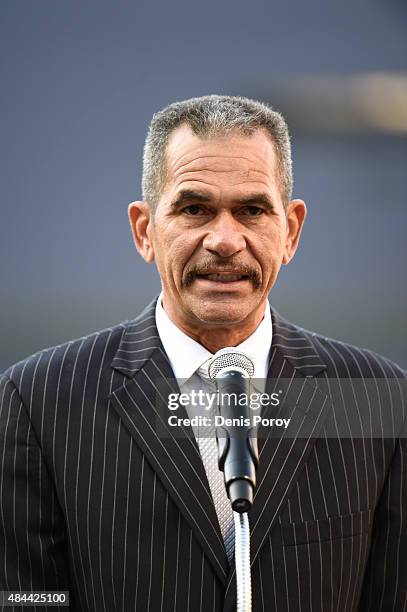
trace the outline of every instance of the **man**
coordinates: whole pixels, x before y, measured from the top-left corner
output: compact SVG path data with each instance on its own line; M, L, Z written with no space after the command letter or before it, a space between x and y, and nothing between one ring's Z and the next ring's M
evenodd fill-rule
M166 398L175 378L201 380L209 358L222 347L236 347L254 360L256 378L267 378L266 388L288 380L284 398L275 414L290 419L296 433L283 435L259 428L259 463L254 504L250 513L253 611L320 610L406 610L407 526L407 453L403 396L404 373L394 364L368 351L323 338L292 325L270 308L267 299L282 265L288 264L296 251L306 213L304 201L291 198L291 159L287 127L281 116L263 104L248 99L222 96L208 96L173 104L154 116L144 149L143 200L129 205L129 216L136 247L146 262L157 264L163 293L135 320L41 352L10 368L2 377L1 402L0 538L3 561L0 565L0 585L3 590L70 590L71 610L232 611L236 609L236 581L229 527L216 498L211 460L189 427L180 428L176 435L166 423ZM369 405L370 426L380 417L382 437L343 436L341 419L363 418L364 406ZM364 383L364 405L355 389L354 378ZM385 436L383 418L391 415L392 437ZM350 382L354 394L345 392ZM274 414L268 406L263 414Z

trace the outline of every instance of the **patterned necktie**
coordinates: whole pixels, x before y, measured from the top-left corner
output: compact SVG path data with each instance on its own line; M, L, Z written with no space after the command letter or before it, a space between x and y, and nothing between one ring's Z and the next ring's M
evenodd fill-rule
M214 417L216 413L216 406L210 411L206 411L201 407L200 413L211 417L211 425L207 427L198 429L195 433L201 456L208 480L226 551L229 562L232 562L234 551L234 518L232 508L226 492L223 473L218 469L218 452L215 432ZM214 393L216 389L212 381L208 380L208 360L198 369L188 382L192 384L195 389L201 389L209 393Z

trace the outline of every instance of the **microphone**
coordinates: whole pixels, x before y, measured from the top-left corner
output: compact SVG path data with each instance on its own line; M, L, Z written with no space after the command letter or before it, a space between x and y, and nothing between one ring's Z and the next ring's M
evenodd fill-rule
M257 437L253 426L249 400L251 385L251 378L254 373L254 364L248 356L232 347L228 347L218 351L210 361L208 369L209 377L215 381L218 393L218 406L222 424L217 426L216 431L218 450L218 461L219 469L224 472L224 480L227 493L234 511L241 513L248 512L252 508L254 490L256 485L256 471L258 464L258 458Z

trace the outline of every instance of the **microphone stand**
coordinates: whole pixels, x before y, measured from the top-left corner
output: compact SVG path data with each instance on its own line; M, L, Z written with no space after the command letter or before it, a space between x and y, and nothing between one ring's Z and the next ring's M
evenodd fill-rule
M251 576L250 553L250 530L248 516L248 512L240 513L234 511L235 533L235 563L237 587L237 612L251 612L252 608L252 595Z
M235 561L237 588L237 612L252 612L252 603L250 549L250 531L248 513L252 506L254 490L256 485L256 472L258 461L257 436L253 434L250 405L241 406L238 401L225 404L222 397L248 396L250 392L250 379L254 371L254 364L248 356L233 348L226 348L218 351L212 359L209 368L209 376L215 380L220 397L219 406L220 414L229 421L217 428L218 461L220 470L224 472L224 478L227 494L231 502L234 516L235 536ZM241 417L246 424L235 425L233 420Z

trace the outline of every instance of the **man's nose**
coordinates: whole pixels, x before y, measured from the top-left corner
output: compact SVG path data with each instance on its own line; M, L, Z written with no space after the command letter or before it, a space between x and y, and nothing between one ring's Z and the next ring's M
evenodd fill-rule
M241 226L231 213L225 212L218 215L213 221L210 228L203 241L203 247L207 250L215 253L222 257L229 257L245 249L246 247L246 241L241 231Z

